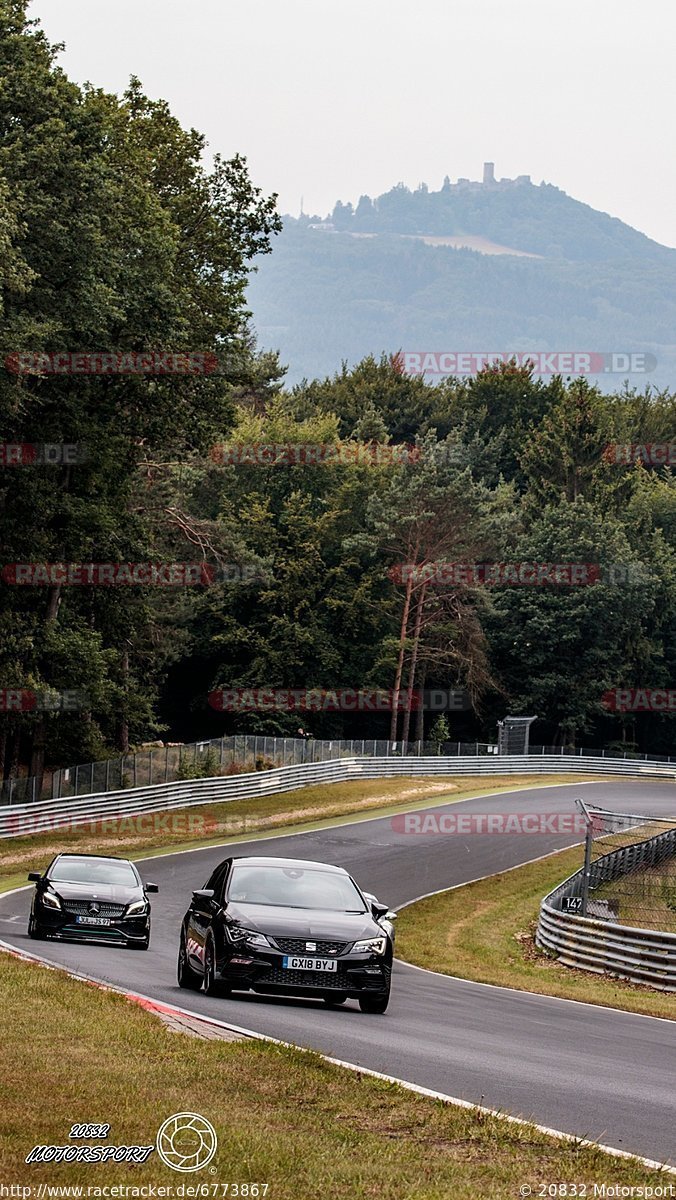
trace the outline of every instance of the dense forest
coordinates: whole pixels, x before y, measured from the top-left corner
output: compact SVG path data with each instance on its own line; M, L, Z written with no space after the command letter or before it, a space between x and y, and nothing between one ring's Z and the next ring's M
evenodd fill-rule
M296 733L299 712L221 711L208 699L220 688L381 688L410 699L416 689L463 688L472 707L440 716L404 702L401 712L304 712L301 724L315 736L421 737L438 721L451 737L493 739L496 721L508 713L538 715L538 741L670 752L674 712L614 712L604 698L613 688L669 689L676 664L676 489L670 467L637 452L624 461L608 447L674 442L675 395L624 389L607 395L581 380L535 380L529 370L508 364L435 385L405 376L389 349L323 377L285 387L285 368L273 353L258 353L245 297L249 272L280 244L275 198L259 193L241 156L203 169L201 135L182 128L164 103L148 99L135 79L122 98L69 82L20 0L0 0L0 253L2 257L2 580L0 596L0 695L21 692L55 698L53 706L6 708L0 717L0 767L5 776L105 757L156 738L187 740L232 732ZM437 570L446 564L590 564L598 568L583 587L546 578L537 586L503 578L497 585ZM124 575L78 579L53 564L188 564L201 569L180 587ZM203 355L216 369L91 369L92 355L132 364L150 354ZM233 447L309 447L283 464L231 452ZM68 462L36 450L12 455L7 447L78 446ZM77 711L59 711L58 697L69 691L84 697ZM509 292L496 290L492 301L509 316ZM342 447L342 454L317 462L317 447ZM656 258L650 268L665 281L672 268ZM641 247L627 271L648 270ZM48 369L60 354L73 370ZM411 248L411 270L424 270ZM581 290L587 268L576 265Z

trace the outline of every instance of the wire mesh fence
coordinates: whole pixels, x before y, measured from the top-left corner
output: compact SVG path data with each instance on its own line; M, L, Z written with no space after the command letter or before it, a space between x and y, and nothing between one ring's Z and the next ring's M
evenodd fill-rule
M496 746L478 742L410 742L404 747L402 743L371 739L333 740L245 735L237 735L187 744L150 747L115 758L46 772L42 777L16 777L0 782L0 805L23 804L52 798L57 799L141 787L184 779L229 775L350 757L415 757L441 754L452 756L481 756L497 752Z
M627 926L676 933L676 819L618 813L587 806L578 801L587 818L587 833L585 845L585 865L580 877L579 895L570 897L565 907L582 915Z

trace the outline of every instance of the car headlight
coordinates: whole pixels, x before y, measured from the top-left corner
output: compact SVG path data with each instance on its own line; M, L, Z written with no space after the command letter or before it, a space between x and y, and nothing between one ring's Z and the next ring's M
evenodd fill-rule
M54 909L61 910L62 907L61 902L57 894L50 890L45 890L42 894L41 899L44 906Z
M238 926L227 926L227 932L230 940L238 944L245 942L249 945L269 948L271 944L264 934Z
M387 942L387 938L383 936L359 941L354 943L352 948L352 952L361 953L368 953L370 952L381 955L385 953Z
M265 935L256 931L251 931L247 930L245 933L245 939L248 945L262 947L270 947L270 943Z
M141 915L146 914L148 907L145 899L142 899L130 904L127 909L126 916Z

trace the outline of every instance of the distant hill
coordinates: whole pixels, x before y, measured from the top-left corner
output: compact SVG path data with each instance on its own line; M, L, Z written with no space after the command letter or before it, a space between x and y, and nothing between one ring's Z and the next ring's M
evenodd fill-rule
M630 384L676 388L676 250L662 246L621 221L575 200L550 184L533 185L525 176L515 181L445 184L437 193L422 186L413 192L401 184L374 200L363 195L356 207L338 202L329 217L285 217L283 231L250 284L249 299L261 347L281 350L290 382L333 373L344 359L354 363L367 354L405 350L464 351L552 351L645 352L657 358L657 368L648 375L632 374ZM604 375L598 379L606 389L622 384L622 375Z

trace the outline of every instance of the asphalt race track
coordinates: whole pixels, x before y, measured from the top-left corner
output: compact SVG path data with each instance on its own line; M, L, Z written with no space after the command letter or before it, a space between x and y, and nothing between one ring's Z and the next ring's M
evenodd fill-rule
M316 1001L271 999L247 995L222 1000L178 989L175 973L179 926L193 888L202 886L216 863L232 853L256 853L255 843L250 842L162 857L147 863L143 876L160 884L160 895L153 898L153 931L150 952L141 953L105 946L30 942L25 933L31 890L0 898L0 939L97 978L285 1040L473 1102L477 1102L659 1161L676 1163L676 1023L439 976L397 963L390 1006L385 1016L361 1014L355 1002L333 1011ZM362 886L395 908L424 894L502 870L581 840L579 834L410 835L395 831L388 816L314 832L264 839L264 853L333 862L348 869ZM513 792L463 802L455 811L482 813L573 813L575 795L610 808L668 815L676 814L676 784L615 781ZM454 811L431 805L425 811Z

